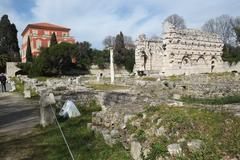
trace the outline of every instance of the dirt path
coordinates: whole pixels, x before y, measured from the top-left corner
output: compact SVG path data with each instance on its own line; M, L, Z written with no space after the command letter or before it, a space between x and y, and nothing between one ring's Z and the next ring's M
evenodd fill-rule
M24 99L22 95L15 93L6 92L8 93L0 93L0 159L7 160L21 160L39 159L37 158L33 158L34 154L37 150L35 145L39 142L39 136L35 129L37 129L36 125L38 125L40 120L39 113L40 113L39 108L38 100Z
M22 95L16 93L12 93L8 92L6 93L0 93L0 135L1 137L5 137L14 136L15 137L28 134L32 131L33 127L39 124L39 110L38 101L36 100L32 100L24 99Z

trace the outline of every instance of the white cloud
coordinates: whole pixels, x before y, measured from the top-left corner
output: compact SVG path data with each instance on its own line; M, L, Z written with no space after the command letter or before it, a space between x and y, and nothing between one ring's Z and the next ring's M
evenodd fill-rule
M88 41L93 44L94 47L101 48L104 37L108 35L114 35L121 31L125 34L136 38L137 35L144 33L151 35L160 35L162 30L162 21L170 14L176 13L184 17L188 26L193 27L199 27L207 20L212 17L218 16L222 14L228 14L234 16L240 15L240 0L183 0L179 1L175 0L114 0L55 0L35 0L35 5L30 9L32 14L27 19L24 9L21 13L17 13L13 8L14 0L0 0L0 14L7 13L12 21L17 25L19 31L21 32L28 23L45 22L53 23L65 26L71 28L71 34L79 41Z

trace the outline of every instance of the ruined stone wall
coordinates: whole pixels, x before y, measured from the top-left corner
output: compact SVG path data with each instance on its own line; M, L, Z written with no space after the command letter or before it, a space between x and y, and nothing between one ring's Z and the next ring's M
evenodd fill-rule
M20 70L17 66L17 62L7 62L6 67L6 73L8 77L14 77L16 72Z
M143 35L139 36L136 46L135 59L136 63L135 68L135 72L143 71L147 74L153 74L169 76L170 75L193 74L202 73L217 72L234 71L232 70L240 71L240 64L237 64L230 66L227 63L223 62L221 57L224 44L220 38L217 34L203 32L199 30L193 29L188 29L178 30L170 25L165 28L164 34L162 40L154 40L148 39Z
M187 74L194 73L213 72L218 70L218 66L221 66L223 63L221 58L223 46L223 43L218 35L214 34L210 34L196 30L192 29L178 30L170 29L164 33L164 44L166 49L164 53L166 55L165 62L165 68L169 67L169 63L176 69L183 71L181 72Z
M161 40L155 40L147 39L145 35L141 35L137 41L137 45L135 55L135 69L138 70L139 70L158 71L161 66L162 62L163 50L162 45L163 45Z

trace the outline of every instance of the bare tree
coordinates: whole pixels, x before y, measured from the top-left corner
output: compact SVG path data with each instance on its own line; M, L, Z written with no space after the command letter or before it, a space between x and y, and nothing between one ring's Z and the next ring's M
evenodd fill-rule
M103 40L103 44L105 48L110 47L114 47L115 45L115 41L116 37L112 36L108 36ZM134 43L132 39L132 37L128 36L124 36L124 43L127 49L134 49L135 47Z
M216 33L221 37L224 42L230 44L234 42L235 40L234 26L233 24L235 23L233 18L227 15L221 15L221 16L214 18L216 19L211 19L206 22L205 23L202 27L202 30L208 32L212 33Z
M108 36L103 40L103 44L105 48L110 47L114 47L115 45L115 37L113 36Z
M150 39L153 40L157 40L155 41L161 40L161 37L156 35L152 35Z
M164 20L163 24L166 22L168 22L172 24L176 29L185 29L186 27L184 19L180 16L176 14L173 14L169 16Z
M135 45L132 39L132 37L128 36L124 36L124 43L126 48L129 49L135 49Z
M238 27L239 29L240 25L240 16L239 16L235 18L234 21L234 27Z

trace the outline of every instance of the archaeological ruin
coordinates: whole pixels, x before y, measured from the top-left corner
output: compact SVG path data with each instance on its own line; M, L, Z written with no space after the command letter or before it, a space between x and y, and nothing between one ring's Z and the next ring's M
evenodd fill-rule
M140 73L150 75L166 75L164 76L174 75L204 73L215 72L240 71L240 64L230 66L222 60L221 56L223 52L224 43L217 34L203 32L199 30L195 29L176 29L169 23L165 23L164 28L163 39L155 40L149 39L144 35L140 35L136 42L135 60L136 62L134 70L135 70L135 73Z

